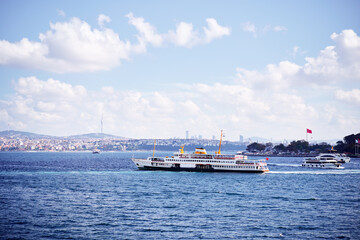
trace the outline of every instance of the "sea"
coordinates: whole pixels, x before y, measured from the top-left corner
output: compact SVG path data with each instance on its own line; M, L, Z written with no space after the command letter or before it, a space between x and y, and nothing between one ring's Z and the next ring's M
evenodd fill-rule
M1 152L0 157L0 239L360 239L360 159L354 159L342 169L310 169L301 167L302 158L292 157L270 157L268 161L270 172L262 174L240 173L216 173L149 171L139 171L131 161L131 157L144 158L152 155L152 152L102 152L98 155L87 152ZM170 156L172 152L157 152L155 156Z

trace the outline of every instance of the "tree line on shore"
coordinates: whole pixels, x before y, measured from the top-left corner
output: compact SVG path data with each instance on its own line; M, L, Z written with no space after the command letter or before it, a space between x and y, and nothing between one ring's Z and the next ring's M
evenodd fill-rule
M263 144L254 142L248 145L246 150L250 152L258 152L271 151L275 153L287 152L302 153L309 153L314 152L319 153L323 153L327 152L331 150L336 150L336 152L340 153L355 154L355 148L360 146L360 133L356 134L352 134L344 137L342 141L338 141L334 147L329 144L324 142L317 144L309 144L309 142L302 140L292 141L289 145L285 146L285 145L281 143L277 145L273 146L273 144L269 143Z

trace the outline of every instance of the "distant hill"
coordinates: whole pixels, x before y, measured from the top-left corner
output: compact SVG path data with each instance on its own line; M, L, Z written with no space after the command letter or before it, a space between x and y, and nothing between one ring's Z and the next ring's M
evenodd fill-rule
M76 139L87 138L96 138L100 139L109 138L115 139L113 138L120 139L128 139L126 138L117 136L109 134L101 133L87 133L89 134L74 135L67 137L70 138Z
M271 140L259 137L251 137L244 140L250 142L266 143L271 142Z
M4 131L0 132L0 137L15 138L22 138L35 139L54 138L53 136L38 134L34 133L26 132L11 130L6 130L8 131Z
M66 138L75 139L90 138L107 139L105 138L118 139L128 139L126 138L108 134L100 133L92 133L77 135L58 137L60 136L54 136L39 134L34 133L26 132L11 130L6 130L8 131L4 131L0 132L0 137L15 138L23 138L34 139L55 138Z

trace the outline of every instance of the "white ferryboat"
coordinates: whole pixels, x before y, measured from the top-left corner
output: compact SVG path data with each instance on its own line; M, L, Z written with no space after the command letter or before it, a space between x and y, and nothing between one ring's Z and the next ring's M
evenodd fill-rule
M196 148L194 153L184 153L184 144L179 150L179 152L173 154L175 156L167 157L154 157L155 151L155 141L154 144L154 149L153 156L146 159L137 159L133 158L132 160L140 170L156 170L179 171L204 172L238 172L259 173L268 172L269 169L265 160L264 159L258 160L250 160L240 152L236 154L221 154L221 144L223 135L223 131L221 129L221 134L219 147L219 151L214 154L208 154L204 148Z
M333 156L335 154L320 154L320 155L313 158L305 158L303 161L302 165L303 167L318 168L328 168L339 169L343 169L341 162L337 161L339 160Z
M264 159L258 160L249 160L246 155L244 155L240 152L234 155L221 154L221 146L223 134L223 130L221 133L219 151L214 154L208 154L204 148L196 148L195 153L189 154L184 152L184 144L179 151L170 157L154 157L155 149L155 141L154 144L154 149L153 156L146 159L137 159L133 158L132 160L140 170L157 170L180 171L212 172L237 172L260 173L268 172L269 171L267 163Z
M170 157L149 157L146 159L132 159L132 160L140 170L158 170L181 171L215 172L238 172L259 173L268 172L269 170L267 166L266 160L250 160L240 152L234 155L220 154L207 154L205 148L196 148L195 152L191 154L183 153L183 146L179 151L179 152Z

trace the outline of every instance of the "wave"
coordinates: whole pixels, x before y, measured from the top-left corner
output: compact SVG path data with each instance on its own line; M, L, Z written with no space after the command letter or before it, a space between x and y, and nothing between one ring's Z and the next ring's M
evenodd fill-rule
M322 200L320 198L316 198L312 197L314 198L299 198L295 200L306 201L311 201Z

